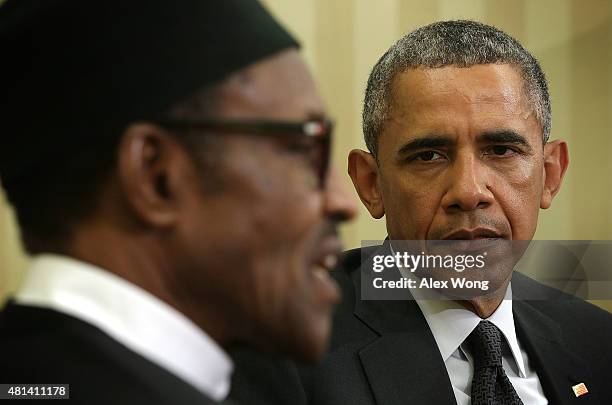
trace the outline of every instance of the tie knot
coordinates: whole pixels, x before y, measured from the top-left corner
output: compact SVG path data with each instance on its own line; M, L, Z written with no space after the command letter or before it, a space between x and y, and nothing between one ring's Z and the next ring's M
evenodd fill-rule
M501 332L492 322L482 320L478 325L470 334L465 341L469 350L473 357L476 369L487 367L502 367L502 361L501 338Z

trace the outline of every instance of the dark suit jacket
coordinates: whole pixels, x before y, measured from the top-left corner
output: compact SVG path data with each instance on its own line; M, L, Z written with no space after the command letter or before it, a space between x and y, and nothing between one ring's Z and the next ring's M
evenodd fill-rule
M361 253L358 249L347 252L340 266L333 274L343 292L343 300L335 316L330 350L323 363L315 367L305 367L286 361L274 361L245 350L235 353L236 367L232 396L250 404L272 403L277 404L355 405L456 404L450 380L433 336L417 303L413 301L368 301L360 299L361 266ZM518 338L524 346L541 382L545 394L551 404L612 404L612 315L588 303L544 286L516 272L512 281L514 298L513 309ZM589 393L576 399L571 387L582 382L587 386ZM383 246L367 249L364 257L369 257ZM538 300L522 300L521 296L533 298L537 296Z
M10 302L0 313L0 383L13 384L37 383L42 384L70 384L70 400L50 400L31 402L37 404L46 403L71 404L134 404L189 404L208 405L217 403L205 397L191 386L168 372L128 349L95 327L70 316L48 309L17 305ZM20 400L20 405L31 401Z

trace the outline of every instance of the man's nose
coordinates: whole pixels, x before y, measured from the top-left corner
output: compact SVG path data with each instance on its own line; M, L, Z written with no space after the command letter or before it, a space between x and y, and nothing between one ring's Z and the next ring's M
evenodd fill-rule
M324 210L327 217L331 218L339 222L347 221L352 219L356 216L357 210L356 202L348 193L342 183L337 171L332 166L329 170L324 189L325 195Z
M442 205L446 212L461 211L471 211L480 208L486 208L494 201L494 197L489 188L488 179L488 171L486 167L482 165L478 158L470 154L467 156L459 156L449 168L448 177L448 186L447 191L442 200Z

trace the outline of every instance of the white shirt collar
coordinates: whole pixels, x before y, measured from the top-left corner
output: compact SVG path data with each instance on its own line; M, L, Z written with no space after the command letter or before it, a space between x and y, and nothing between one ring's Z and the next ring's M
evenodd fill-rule
M444 361L446 362L450 356L458 350L460 346L482 319L478 315L462 306L455 301L442 297L437 300L416 300L432 332ZM487 320L491 322L501 330L510 348L521 377L526 379L525 363L517 340L512 308L512 294L511 285L509 285L504 298L499 306Z
M428 291L428 299L420 299L421 295L419 289L411 289L411 293L419 306L428 324L436 342L444 362L459 349L461 345L482 319L478 315L462 306L455 301L449 299L436 291ZM520 377L526 378L526 373L524 361L518 342L516 334L512 308L512 296L511 283L509 283L504 299L494 313L487 319L500 329L507 341L518 368ZM414 274L406 269L399 269L402 276L407 278L418 279ZM431 295L440 297L437 299L430 299ZM394 252L393 247L390 243L390 251Z
M111 273L87 263L63 256L45 254L34 258L22 288L16 295L15 300L20 304L50 308L70 315L96 326L125 346L182 379L216 401L221 401L228 395L233 364L230 358L216 342L180 312L146 291Z

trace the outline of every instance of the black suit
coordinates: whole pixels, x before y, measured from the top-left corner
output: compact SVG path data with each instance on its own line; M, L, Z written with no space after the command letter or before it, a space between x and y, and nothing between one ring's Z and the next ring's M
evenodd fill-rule
M49 400L41 402L36 400L35 404L54 402L61 404L148 404L194 404L205 405L216 404L189 385L173 375L123 346L94 326L67 315L52 310L9 303L0 314L0 383L70 384L70 400ZM28 402L20 399L20 404Z
M245 399L245 403L267 403L272 392L276 397L274 403L330 405L347 404L353 405L438 404L455 404L455 399L449 377L433 336L417 303L413 301L366 301L359 298L361 278L361 254L358 248L347 253L341 265L333 275L343 290L343 301L336 312L330 350L322 364L316 367L297 367L300 378L294 377L296 366L286 362L273 362L253 353L239 353L235 356L237 364L232 397ZM550 404L612 404L612 315L583 301L544 286L516 272L513 278L513 310L518 337L537 373ZM590 392L578 399L570 387L581 382L585 384ZM263 364L268 368L266 375L256 374ZM367 256L384 247L369 248ZM533 298L537 296L539 300L522 301L521 296Z

